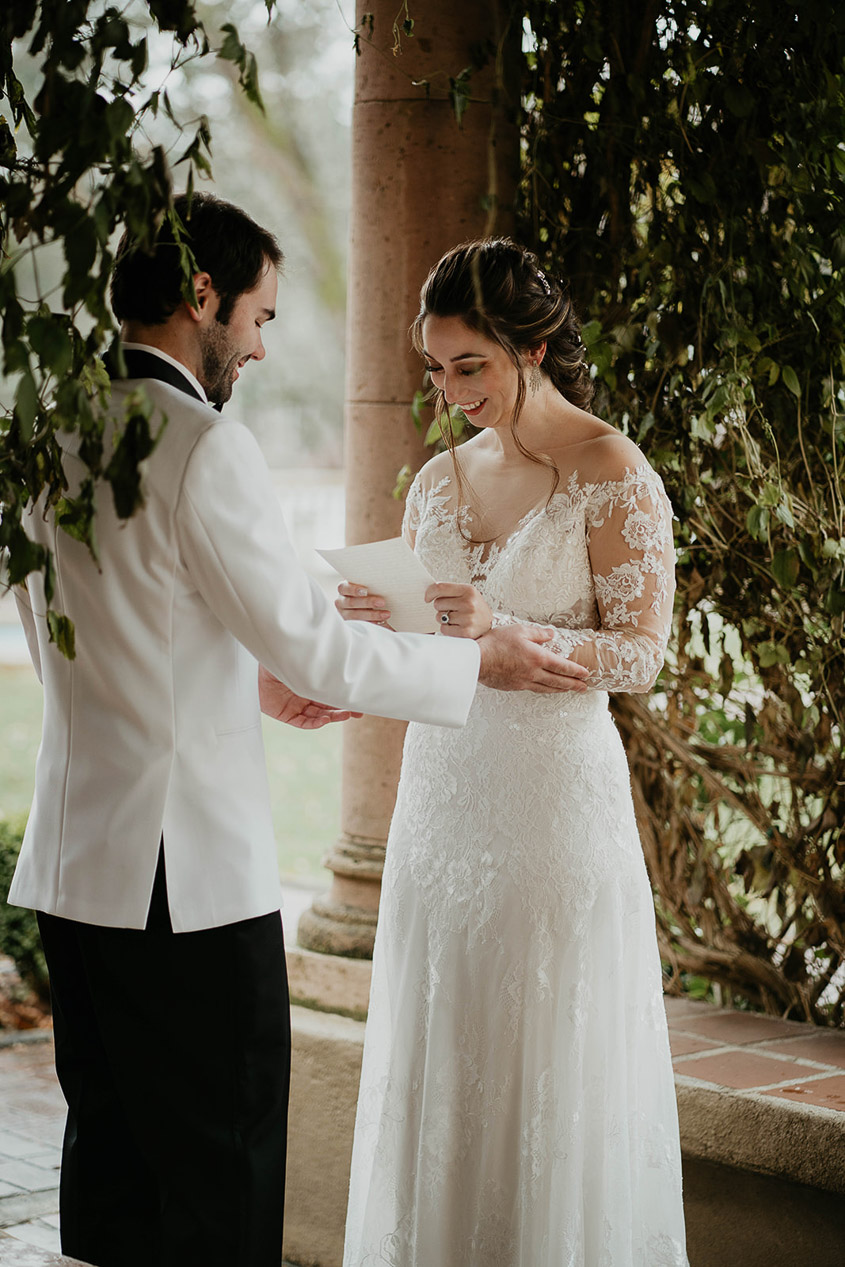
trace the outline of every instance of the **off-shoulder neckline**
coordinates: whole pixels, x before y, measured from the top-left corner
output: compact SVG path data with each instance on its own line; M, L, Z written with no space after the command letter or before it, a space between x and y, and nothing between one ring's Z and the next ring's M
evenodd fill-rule
M563 498L574 506L576 497L583 505L598 491L606 495L610 490L621 491L627 484L654 483L663 492L662 480L652 466L645 460L635 467L626 467L622 476L615 480L579 483L577 470L573 470L566 479L566 488L560 487L549 497L527 510L500 541L474 543L461 539L472 577L484 576L502 553L510 547L529 525L548 512L554 503ZM423 489L418 472L409 492L409 499L415 491L422 498L446 500L440 492L444 485L454 482L448 470L430 489ZM470 510L465 505L447 509L441 508L444 518L459 524L460 516Z

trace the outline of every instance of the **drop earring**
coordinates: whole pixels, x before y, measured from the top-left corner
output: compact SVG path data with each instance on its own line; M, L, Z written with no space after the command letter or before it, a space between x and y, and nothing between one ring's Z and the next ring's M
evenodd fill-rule
M542 376L538 362L533 362L531 368L529 375L529 388L532 395L536 395L540 388L542 381Z

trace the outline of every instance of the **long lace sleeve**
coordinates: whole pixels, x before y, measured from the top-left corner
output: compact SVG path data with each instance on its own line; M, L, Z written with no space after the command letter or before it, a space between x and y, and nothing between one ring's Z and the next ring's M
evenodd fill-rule
M415 547L416 535L420 522L423 504L423 495L419 473L417 474L410 485L406 498L401 531L402 536L412 549Z
M646 692L652 687L661 668L670 631L674 588L674 555L670 505L658 476L648 465L625 471L621 478L595 485L590 489L586 509L587 544L598 618L598 628L561 627L549 646L589 669L588 687L617 692ZM498 616L495 623L511 623L514 617Z

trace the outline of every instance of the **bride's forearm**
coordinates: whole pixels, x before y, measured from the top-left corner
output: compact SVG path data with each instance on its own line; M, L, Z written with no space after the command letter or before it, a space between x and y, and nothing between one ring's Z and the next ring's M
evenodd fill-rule
M646 693L653 687L663 663L666 641L654 631L557 628L547 648L586 669L586 689L616 692ZM496 613L493 626L500 627L516 624L531 628L546 627L512 615Z

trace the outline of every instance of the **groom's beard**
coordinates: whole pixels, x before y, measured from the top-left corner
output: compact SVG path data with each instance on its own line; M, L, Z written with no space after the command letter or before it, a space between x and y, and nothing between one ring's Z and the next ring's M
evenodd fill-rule
M202 359L201 374L202 385L211 404L221 406L230 399L241 355L235 347L227 326L216 320L204 333L201 348Z

